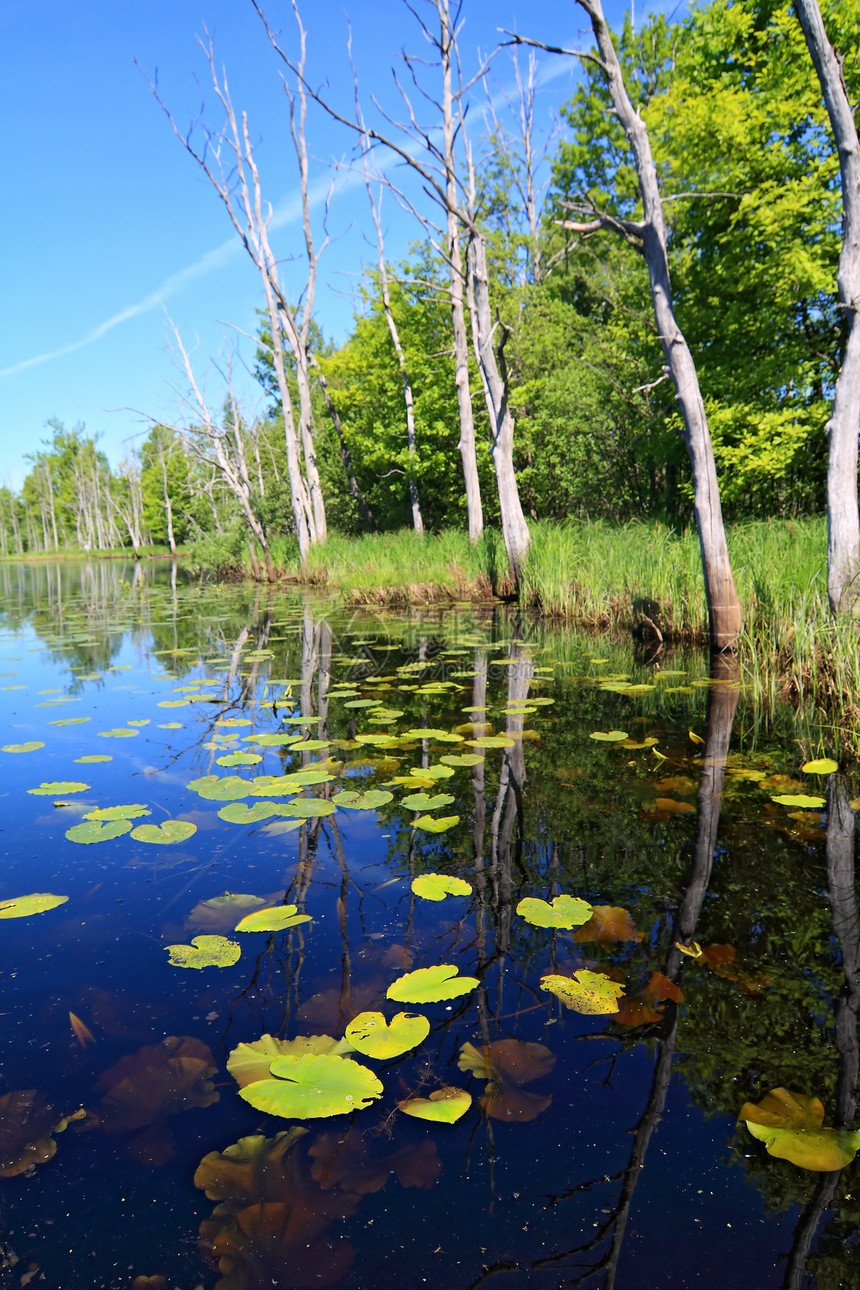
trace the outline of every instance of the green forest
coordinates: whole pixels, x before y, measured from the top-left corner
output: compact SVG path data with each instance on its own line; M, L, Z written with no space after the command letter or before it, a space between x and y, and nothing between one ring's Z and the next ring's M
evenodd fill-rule
M206 406L185 353L193 413L183 425L155 425L124 461L111 465L86 427L50 423L20 491L0 490L0 552L7 557L68 550L189 549L211 566L248 565L257 576L275 578L331 536L460 530L476 542L484 529L502 531L515 584L535 525L638 521L683 533L699 519L682 398L655 315L637 161L613 101L604 58L586 55L576 90L558 109L558 131L540 138L535 127L534 54L516 48L519 102L467 118L453 16L439 0L429 32L437 62L422 69L435 87L440 118L425 127L343 122L344 138L364 171L379 238L377 265L366 273L351 335L339 346L322 334L312 313L320 257L306 209L307 288L299 301L284 297L264 218L253 218L258 179L251 149L213 60L210 69L228 120L219 138L237 164L229 184L209 169L211 135L185 145L211 181L263 276L256 375L269 397L263 418L248 419L226 382L219 407ZM828 502L828 421L855 314L840 297L838 265L848 222L837 146L804 30L790 5L716 1L695 6L682 22L655 15L637 30L628 19L613 38L627 95L646 128L658 179L675 312L696 366L726 522L732 524L823 516ZM416 177L435 202L435 217L419 211L410 254L392 263L384 252L375 159L386 147L402 148L415 130L427 146ZM860 11L853 0L822 7L849 101L860 96ZM293 102L342 118L305 80L305 70L272 38L273 54L293 72ZM523 525L511 544L503 499L511 486ZM295 137L298 173L307 197L308 159L303 129ZM488 82L512 51L501 50L485 74ZM475 476L463 465L471 433ZM513 481L499 473L508 446Z

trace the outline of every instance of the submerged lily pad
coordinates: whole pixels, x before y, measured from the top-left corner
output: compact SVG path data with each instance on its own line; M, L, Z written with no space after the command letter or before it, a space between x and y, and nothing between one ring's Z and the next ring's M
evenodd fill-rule
M468 882L457 877L436 873L429 873L418 876L412 880L411 887L412 891L421 898L433 901L441 901L448 895L455 895L466 896L471 894L472 888Z
M623 995L624 987L603 974L580 968L573 977L551 974L541 977L540 988L556 995L566 1007L586 1015L612 1014L619 1011L619 1002Z
M243 918L233 929L237 932L269 932L278 931L311 921L311 917L306 914L298 914L296 904L288 904L279 906L265 908L257 910Z
M345 1037L355 1050L365 1056L380 1059L397 1057L422 1043L430 1031L430 1023L427 1017L400 1012L388 1024L382 1012L362 1012L346 1026Z
M317 1118L349 1113L365 1108L382 1095L383 1086L371 1070L353 1061L335 1055L307 1055L300 1058L285 1056L275 1058L270 1064L270 1073L274 1078L259 1080L240 1089L240 1096L259 1111L288 1118Z
M197 826L189 821L169 819L158 825L147 824L139 826L132 831L131 837L137 841L152 844L171 844L182 843L192 836L197 830Z
M8 919L26 917L53 909L68 901L69 896L59 896L48 893L32 893L27 895L0 901L0 919Z
M457 975L458 970L455 965L441 964L407 973L398 978L387 990L386 997L393 1001L412 1004L435 1002L459 997L468 993L480 984L477 978Z
M532 925L547 928L571 929L587 923L592 916L593 908L589 903L579 898L568 895L558 895L550 903L539 898L529 897L522 899L516 907L516 912Z
M83 844L91 844L114 839L131 831L132 825L130 820L120 818L112 820L93 820L89 819L68 829L65 834L66 838L73 842Z
M192 969L201 969L208 966L227 967L237 962L241 955L241 948L239 944L219 935L200 935L192 939L191 945L178 944L165 947L170 955L169 961L171 965Z
M428 1098L415 1097L398 1102L398 1109L407 1115L428 1121L443 1123L455 1123L468 1111L472 1100L470 1092L451 1086L446 1086L431 1093Z

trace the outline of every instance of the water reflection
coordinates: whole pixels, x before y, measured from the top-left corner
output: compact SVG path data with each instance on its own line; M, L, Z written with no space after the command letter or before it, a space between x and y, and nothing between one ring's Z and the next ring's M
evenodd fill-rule
M38 889L69 895L62 909L4 924L10 961L5 1074L11 1094L30 1090L41 1134L62 1115L83 1108L33 1174L9 1177L10 1230L36 1233L23 1252L68 1290L106 1283L119 1257L139 1276L166 1276L179 1286L319 1285L417 1287L432 1278L454 1287L696 1285L691 1262L726 1268L723 1286L803 1287L816 1274L850 1285L854 1165L819 1179L769 1155L734 1123L742 1103L780 1085L819 1094L837 1128L856 1117L860 968L851 784L829 777L826 810L780 806L772 797L816 789L795 746L752 722L732 664L620 644L599 643L496 611L419 612L403 617L354 612L259 585L229 588L194 585L174 566L107 564L0 568L0 639L8 745L38 744L29 754L4 753L5 899ZM421 1048L371 1065L385 1092L367 1111L297 1124L249 1108L226 1064L240 1044L337 1041L359 1011L396 1012L385 991L400 974L443 962L481 982L472 994L418 1006L431 1025ZM149 846L126 837L78 847L67 832L91 808L132 802L198 829L179 846ZM587 968L623 983L628 1006L609 1018L564 1010L539 987L542 974ZM195 972L170 968L162 947L204 933L242 941L238 964ZM596 910L588 924L572 930L534 927L516 912L521 898L577 894ZM397 1102L451 1084L472 1093L472 1110L457 1124L425 1124L400 1114ZM314 921L278 932L233 935L241 910L291 903ZM431 903L411 891L415 876L452 874L470 883L473 895ZM159 1262L117 1198L131 1196L139 1214L169 1195L158 1215ZM45 1206L68 1211L62 1247L38 1219ZM68 1267L67 1248L103 1250L99 1267ZM81 778L89 786L39 798L28 789ZM646 1234L671 1212L670 1253ZM84 1048L67 1028L70 1011L96 1038ZM113 760L78 765L95 751Z

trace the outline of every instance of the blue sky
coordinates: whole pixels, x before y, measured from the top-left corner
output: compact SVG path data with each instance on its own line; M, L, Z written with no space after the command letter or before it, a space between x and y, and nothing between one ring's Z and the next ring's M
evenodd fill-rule
M256 271L237 241L219 202L171 132L135 59L157 83L182 128L213 103L198 38L207 28L227 73L234 105L247 109L266 191L276 210L275 251L286 262L301 250L295 199L295 172L278 64L249 0L5 0L0 26L0 66L6 193L1 216L4 306L0 323L0 483L19 487L28 468L23 456L46 438L45 421L85 422L114 463L147 432L149 417L178 422L186 383L175 363L167 315L173 320L213 403L224 388L212 363L236 349L237 384L249 413L262 401L242 362L254 348L240 333L254 331L261 294ZM317 85L327 80L346 111L353 93L345 50L349 23L362 92L392 102L391 68L401 50L423 51L417 24L400 0L320 0L302 8L308 35L308 76ZM329 217L330 246L322 260L315 313L327 334L339 340L348 335L362 265L373 259L364 189L348 179L333 196ZM553 0L464 0L461 43L468 66L478 48L493 48L499 25L564 46L578 43L585 16L572 4ZM308 139L316 185L326 188L329 162L348 155L353 141L310 105ZM540 109L544 120L570 95L575 62L541 55ZM388 200L385 204L386 255L396 259L418 235L417 225ZM266 12L289 46L295 31L286 0L272 0ZM514 88L509 53L502 51L491 75L495 93ZM621 2L605 5L611 22L622 18Z

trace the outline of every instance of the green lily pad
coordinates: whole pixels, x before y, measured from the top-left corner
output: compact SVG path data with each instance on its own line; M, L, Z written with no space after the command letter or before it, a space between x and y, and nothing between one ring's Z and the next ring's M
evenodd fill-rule
M25 743L4 745L0 751L8 753L26 753L38 750L45 746L44 742L36 741L31 741Z
M147 718L147 719L130 720L126 723L132 727L144 727L150 723L151 719Z
M402 733L402 739L428 739L436 742L459 743L464 742L461 735L437 728L423 727L410 729Z
M296 742L292 746L292 750L305 751L320 751L330 746L330 740L312 739L304 739Z
M311 921L311 916L297 913L297 906L293 904L289 904L273 907L268 907L257 910L243 918L235 927L235 932L269 932L280 931L307 922Z
M241 956L241 948L239 944L220 935L200 935L192 939L191 945L180 944L167 946L166 950L170 953L169 963L174 966L192 969L201 969L208 966L226 967L235 964Z
M824 797L804 794L783 794L774 796L770 799L780 805L813 809L822 809L826 804L826 800Z
M801 770L807 773L827 775L838 771L838 763L834 760L830 758L821 758L806 762L802 765Z
M739 1116L753 1136L762 1141L770 1155L787 1160L798 1167L817 1172L835 1172L851 1163L860 1147L860 1130L839 1130L823 1126L824 1106L817 1097L778 1088L765 1096L759 1104L745 1102Z
M279 815L282 809L282 804L266 801L261 801L250 806L240 802L232 802L218 810L218 817L228 822L243 825L258 823Z
M224 756L217 758L217 764L221 766L231 767L236 766L248 766L258 764L262 761L262 757L257 754L245 752L233 752Z
M429 873L418 876L412 880L411 887L413 893L422 898L433 901L441 901L448 895L455 895L466 896L471 894L472 888L468 882L458 877L435 873Z
M454 816L434 818L428 815L422 815L414 820L414 827L421 830L433 833L441 833L449 830L457 825L460 821L460 817L456 815Z
M408 810L423 811L438 809L455 801L453 796L446 794L439 794L431 796L424 792L420 792L408 795L401 800L400 805Z
M387 734L364 733L355 735L355 742L361 746L367 746L385 748L390 748L398 746L401 742L398 736Z
M139 826L133 830L131 835L134 840L145 843L166 845L182 843L192 836L197 830L197 826L189 821L169 819L158 825L147 824Z
M74 717L72 718L56 719L49 722L50 725L55 726L64 726L87 723L91 718L89 717Z
M23 896L4 900L0 900L0 919L8 919L26 917L53 909L69 900L69 896L58 896L48 893L33 893Z
M113 760L113 756L104 754L92 754L73 759L76 764L94 764L98 763L109 762Z
M304 819L323 817L335 813L336 807L329 800L322 798L307 798L299 797L284 806L281 811L285 816Z
M398 978L387 990L386 997L396 1002L417 1004L435 1002L456 998L468 993L480 984L477 978L457 975L458 970L455 965L441 964L407 973Z
M605 742L617 742L625 740L629 737L626 731L612 730L608 732L597 731L589 733L589 738L596 741Z
M455 1123L466 1113L471 1105L472 1099L470 1092L451 1086L446 1086L431 1093L428 1098L411 1098L398 1102L398 1109L407 1115L428 1121L444 1123Z
M380 707L382 706L381 700L374 700L363 698L346 701L343 706L348 709L354 709Z
M540 927L568 929L585 924L593 915L593 906L582 899L568 895L558 895L549 903L539 898L529 897L523 899L517 904L516 912L532 925Z
M478 748L491 749L509 747L514 747L516 741L505 735L486 735L473 739L465 740L469 745Z
M363 1012L354 1018L345 1028L345 1037L355 1050L365 1056L380 1059L397 1057L422 1043L430 1031L430 1022L425 1016L399 1013L388 1024L382 1012Z
M330 1054L318 1055L309 1054L300 1058L285 1056L275 1058L270 1064L270 1072L274 1078L259 1080L240 1089L240 1096L259 1111L288 1118L308 1119L344 1114L365 1108L384 1093L382 1084L369 1069L351 1060Z
M252 795L253 783L238 776L227 776L207 775L196 779L189 782L188 787L205 800L224 801L234 801Z
M464 754L451 754L443 755L440 759L441 762L452 767L473 767L483 762L485 758L482 754L476 753L466 753Z
M338 1040L326 1035L306 1036L288 1040L277 1039L266 1033L261 1038L249 1043L241 1043L230 1052L226 1063L228 1071L241 1088L269 1077L269 1065L276 1057L285 1056L300 1057L308 1055L343 1055L353 1050L346 1040Z
M82 782L62 781L44 782L37 788L27 790L28 794L51 796L72 794L89 790L91 786Z
M244 738L257 744L264 747L279 747L288 746L296 742L301 737L296 734L270 733L260 735L246 736Z
M332 774L324 771L309 770L281 776L260 776L254 781L251 790L247 795L255 797L267 797L292 794L302 788L330 782L335 778Z
M587 1015L613 1014L619 1011L624 987L603 974L580 968L573 977L551 974L541 977L540 988L556 995L566 1007Z
M101 808L97 808L83 816L85 820L96 821L129 820L151 814L150 808L143 804L128 804Z
M78 824L68 829L65 834L66 838L72 842L84 844L91 844L114 839L131 831L132 825L129 820L121 819L103 821L93 820Z
M342 808L346 808L358 810L375 810L393 800L393 794L385 790L372 789L362 793L346 790L338 793L331 799L335 806Z
M113 737L120 738L124 737L128 738L137 736L139 731L129 727L124 727L98 732L100 737Z

